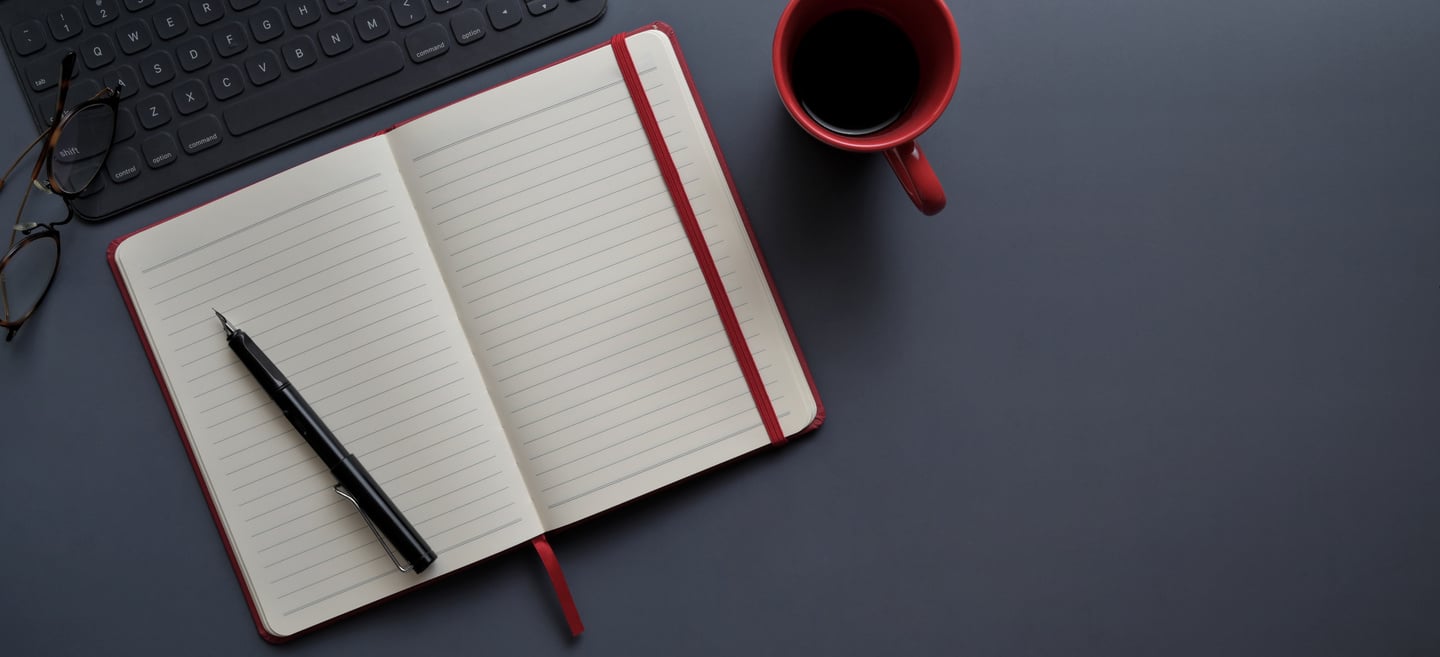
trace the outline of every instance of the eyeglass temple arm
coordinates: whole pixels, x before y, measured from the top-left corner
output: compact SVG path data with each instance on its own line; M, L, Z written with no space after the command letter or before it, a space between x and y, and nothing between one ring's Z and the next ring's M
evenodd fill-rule
M46 130L34 139L20 154L5 171L3 175L0 175L0 189L3 189L5 184L23 159L39 144L48 137L51 130Z
M64 107L70 85L70 80L76 64L77 57L74 51L69 51L62 60L62 71L57 99L56 109L49 123L49 127L25 148L0 177L0 189L3 189L5 183L18 165L31 150L42 141L49 139L52 146L57 133L55 129L63 115ZM31 181L38 179L40 170L43 166L43 158L38 158L32 174Z
M70 86L70 81L74 72L77 61L77 54L72 50L67 52L62 61L62 73L59 83L59 89L56 101L56 109L50 121L50 126L58 125L63 113Z
M60 128L64 115L65 105L70 87L70 81L76 65L77 59L76 53L72 50L65 55L62 64L62 74L60 80L56 109L54 114L49 123L49 131L41 136L45 138L46 146L37 158L32 172L31 183L39 179L41 171L45 165L48 153L52 152L60 135ZM53 175L49 182L54 184Z

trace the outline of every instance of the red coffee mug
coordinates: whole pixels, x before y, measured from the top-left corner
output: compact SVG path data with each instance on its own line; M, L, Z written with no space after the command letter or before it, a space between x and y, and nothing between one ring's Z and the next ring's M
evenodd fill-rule
M789 113L808 132L821 141L839 149L860 152L882 151L908 194L922 212L928 215L938 214L946 205L945 193L935 173L915 140L935 123L947 107L956 89L961 63L961 45L954 19L943 0L792 0L780 19L773 45L773 67L777 88ZM821 125L804 110L796 94L791 77L791 64L801 39L822 19L846 10L863 10L886 18L904 33L913 47L919 63L919 83L909 107L899 119L879 131L861 136L847 135L832 131Z

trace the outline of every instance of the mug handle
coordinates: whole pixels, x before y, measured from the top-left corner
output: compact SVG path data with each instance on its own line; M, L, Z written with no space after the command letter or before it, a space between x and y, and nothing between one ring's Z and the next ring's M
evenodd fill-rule
M936 215L945 208L947 201L942 185L917 142L911 141L884 152L886 159L896 174L905 190L917 207L926 215Z

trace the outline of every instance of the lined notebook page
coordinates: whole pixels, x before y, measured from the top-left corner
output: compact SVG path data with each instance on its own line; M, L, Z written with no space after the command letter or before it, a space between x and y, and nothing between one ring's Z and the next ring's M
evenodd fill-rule
M268 630L285 636L525 541L542 531L522 478L385 141L374 138L320 158L124 241L116 257L232 546ZM398 572L352 506L331 490L335 480L227 348L212 306L249 333L287 375L341 440L364 464L439 555L423 576Z
M768 444L768 439L609 47L474 97L391 132L389 138L418 210L547 529L563 526ZM786 433L796 433L815 419L816 406L668 38L653 30L629 38L630 48Z

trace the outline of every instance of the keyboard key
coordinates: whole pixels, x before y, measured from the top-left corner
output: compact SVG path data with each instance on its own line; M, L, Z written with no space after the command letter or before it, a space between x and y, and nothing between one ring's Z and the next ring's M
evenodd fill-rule
M122 142L132 137L136 134L136 121L134 117L134 112L128 108L120 108L117 114L116 119L114 142Z
M142 74L147 85L152 87L161 85L175 77L174 63L169 54L163 51L156 51L146 56L141 61Z
M458 44L465 45L476 41L484 36L484 19L479 10L467 8L458 12L451 17L450 22L452 32Z
M224 10L220 0L190 0L191 13L197 25L206 25L219 20L224 16Z
M287 67L293 71L298 71L313 65L317 59L317 51L313 40L306 36L300 36L287 41L282 48Z
M208 65L212 61L208 41L202 36L195 36L182 43L177 47L176 52L181 68L187 72L193 72Z
M244 51L248 45L243 26L237 22L219 27L213 34L213 38L216 50L221 57L231 57Z
M553 10L558 4L558 0L528 0L527 7L530 14L534 16L538 16Z
M317 0L288 0L286 8L291 24L296 28L303 28L316 22L320 19L321 15Z
M337 22L322 28L317 36L326 55L334 57L353 48L354 40L350 30L346 24Z
M47 20L51 34L57 41L62 41L79 35L82 29L81 18L78 11L72 7L66 7L48 16Z
M169 122L171 118L171 114L168 102L162 94L153 94L137 103L136 108L141 125L147 129L152 130Z
M220 67L210 75L210 85L216 99L223 101L240 94L243 90L243 84L239 68L232 64Z
M48 94L33 104L41 117L45 117L46 125L53 123L53 118L56 108L56 94Z
M246 70L252 83L258 86L272 82L280 76L280 63L276 55L269 51L264 51L248 58L245 63Z
M11 42L17 53L22 56L31 54L44 48L45 40L42 32L43 28L39 21L31 20L20 24L11 31Z
M51 155L53 162L63 164L70 164L91 159L104 154L110 145L96 139L78 139L73 141L68 140L64 145L57 144L58 148L52 150Z
M110 37L104 34L97 34L86 41L81 49L81 53L87 67L93 70L98 69L114 61L115 55L115 46Z
M224 119L231 134L238 136L255 130L317 104L399 72L405 67L405 57L398 45L386 43L377 46L359 50L356 54L335 60L307 75L294 78L236 103L224 111Z
M405 42L408 54L412 61L419 63L438 57L449 50L449 35L440 24L431 24L417 30L412 34L406 37Z
M178 158L177 148L174 138L167 133L157 133L147 138L143 143L142 147L146 162L150 168L157 169L170 165Z
M26 69L27 85L33 91L38 92L58 84L61 75L63 59L70 50L57 50L34 60ZM78 70L72 73L72 80L74 75L78 74Z
M131 11L138 11L154 4L155 0L125 0L126 7Z
M72 105L92 98L100 92L102 88L100 82L88 79L80 79L72 83L69 98L66 102Z
M114 0L86 0L83 4L88 18L91 25L98 26L108 23L119 17L119 10Z
M219 121L213 116L207 115L180 126L178 133L182 146L186 153L192 155L222 143L222 138Z
M172 93L177 111L183 115L192 114L204 108L208 102L203 83L199 80L191 79L183 82L176 87Z
M117 91L122 99L130 98L139 91L140 85L138 75L133 67L124 65L106 72L103 77L105 85Z
M177 37L188 31L188 23L181 8L173 5L160 9L153 18L156 34L163 40L169 40Z
M371 6L363 10L355 16L354 21L359 35L362 40L368 42L373 41L389 33L389 24L383 10L378 7Z
M252 34L257 42L262 43L275 39L283 34L284 28L280 14L276 8L266 8L249 19Z
M339 13L355 7L357 3L357 0L326 0L326 8L332 13Z
M259 3L260 0L230 0L231 7L236 11L242 11L254 6Z
M106 162L110 180L114 183L123 183L135 179L140 173L141 169L140 165L141 157L132 147L117 147L108 156Z
M137 53L149 47L152 42L149 29L144 22L136 20L119 28L116 32L121 50L127 55Z
M493 0L485 6L490 19L490 21L496 30L505 30L518 24L521 20L521 12L519 0Z
M422 0L392 0L391 5L391 10L396 23L400 27L407 27L419 22L424 19L424 11L420 4Z
M450 10L457 7L461 4L462 0L430 0L431 7L438 13Z

